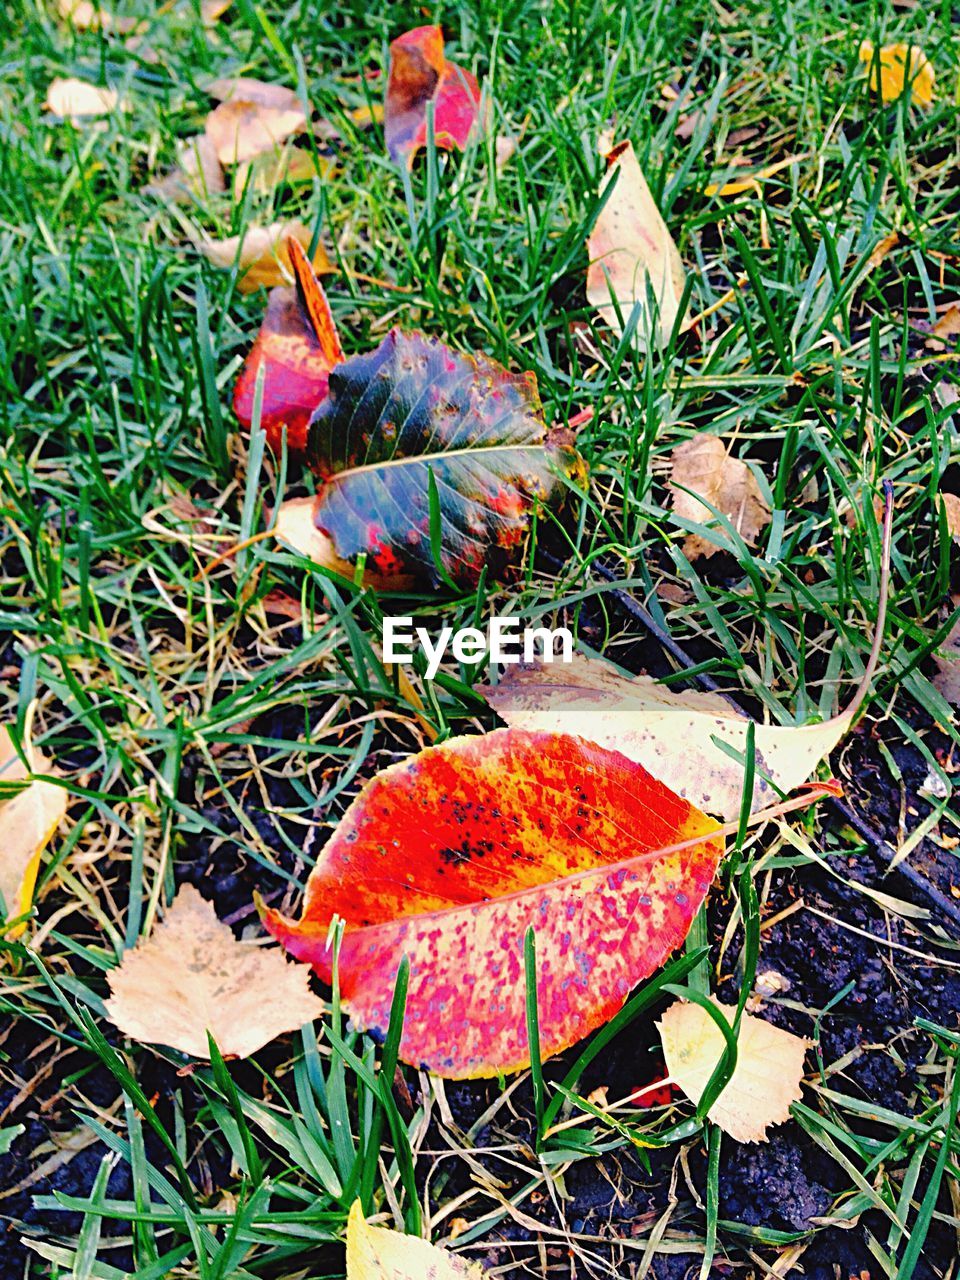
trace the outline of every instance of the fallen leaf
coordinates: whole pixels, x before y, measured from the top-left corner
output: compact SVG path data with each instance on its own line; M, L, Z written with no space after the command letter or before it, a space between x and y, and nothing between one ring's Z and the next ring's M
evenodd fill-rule
M325 293L299 241L295 236L285 247L294 280L294 287L279 287L271 290L265 319L235 386L233 406L236 417L247 430L251 427L256 381L261 365L265 366L261 422L271 447L279 454L284 426L287 432L287 447L296 454L305 449L307 424L312 413L327 394L330 371L345 358Z
M312 182L315 177L329 178L336 172L336 162L332 157L314 154L303 148L285 146L281 152L266 152L238 166L234 173L233 193L238 203L248 185L259 194L270 194L283 184L294 186Z
M200 10L201 14L201 19L204 25L212 25L232 7L233 0L201 0Z
M960 707L960 620L932 655L938 671L933 679L933 684L952 707Z
M203 200L211 195L225 192L225 179L214 145L206 133L185 139L178 144L178 166L157 183L150 186L151 193L164 198L178 200L193 197Z
M281 951L235 940L230 927L219 921L213 907L191 884L182 885L161 924L157 925L148 939L140 941L107 976L111 994L105 1005L108 1017L123 1033L145 1043L165 1045L200 1059L209 1060L208 1030L224 1056L247 1057L283 1033L294 1030L322 1015L322 1002L310 992L307 968L289 963Z
M241 80L214 82L213 89L229 95L208 115L205 128L216 149L219 161L228 166L248 161L260 154L279 148L287 138L304 130L307 124L307 116L297 95L291 90L257 81ZM239 97L230 94L230 86L244 85L244 92L255 96Z
M296 241L306 252L312 239L312 231L299 221L276 222L265 227L251 224L243 234L218 241L207 239L200 242L199 247L204 256L215 266L222 269L232 269L236 263L239 274L237 286L242 293L249 293L261 287L270 287L284 283L294 278L290 255L290 244ZM334 270L321 243L318 242L311 264L315 273L324 274Z
M626 324L637 306L641 311L635 334L635 346L644 347L652 320L648 315L648 289L652 291L658 307L658 322L653 336L656 344L666 344L676 322L684 289L685 274L680 254L655 203L630 142L609 146L610 138L604 136L600 144L607 166L599 194L608 195L586 244L590 260L587 276L587 302L598 310L606 325L618 335L623 332L617 310ZM681 332L690 327L690 318L685 314L680 325Z
M216 79L204 86L209 96L219 103L224 103L236 100L279 111L292 111L303 108L297 92L291 88L247 77L228 77Z
M881 46L878 54L871 42L864 40L859 47L859 60L868 65L870 86L886 102L898 100L907 90L912 100L922 106L932 105L934 95L935 70L919 46L897 43Z
M64 788L40 779L31 779L31 774L52 774L51 762L27 741L22 745L30 767L29 773L16 750L9 729L0 725L0 785L6 790L16 784L27 783L19 791L0 801L0 936L18 937L26 927L26 921L4 932L1 921L25 915L31 908L41 855L67 811L68 793Z
M892 230L881 239L870 254L868 261L868 267L870 271L875 270L898 244L900 239L898 231Z
M960 542L960 497L951 493L941 493L940 498L944 510L948 532L954 541Z
M354 1201L348 1214L346 1245L346 1280L482 1280L483 1270L479 1264L472 1264L420 1238L407 1235L391 1229L369 1225L365 1220L360 1199Z
M332 978L328 931L335 914L346 922L337 966L342 1000L355 1025L379 1035L386 1033L398 967L404 954L410 961L408 997L400 1053L404 1061L455 1078L490 1076L529 1065L525 1007L524 938L529 925L536 929L541 1053L547 1058L586 1036L620 1010L632 988L660 966L683 939L712 881L723 848L714 823L622 755L564 735L501 730L482 736L454 738L386 769L367 784L324 847L310 876L300 920L263 908L265 926L294 956L311 964L326 983Z
M311 497L288 499L280 504L276 514L273 531L278 540L309 560L350 580L355 578L355 567L340 558L330 537L319 529L314 521L315 498ZM364 586L380 591L410 591L418 580L411 574L398 573L385 575L365 567L362 580Z
M479 121L480 92L477 80L471 73L446 59L442 32L440 26L423 26L407 32L393 41L390 47L390 64L384 114L385 138L389 157L396 163L402 160L411 167L418 151L427 146L427 104L433 103L434 142L438 150L465 150L470 134Z
M733 821L740 813L744 769L719 743L745 757L749 721L717 694L697 691L674 692L650 677L626 677L606 662L576 654L572 662L507 667L499 683L482 691L487 700L510 727L556 733L575 732L609 750L616 750L639 763L697 808ZM797 727L760 724L755 725L756 768L753 810L760 809L801 785L846 734L859 707L858 695L847 710L825 722Z
M805 157L793 155L756 170L740 179L734 179L721 184L711 184L704 188L704 194L709 197L718 196L725 197L740 194L748 190L761 191L761 183L778 173L794 165Z
M371 570L387 579L408 574L436 584L446 575L460 585L475 584L485 565L493 578L515 563L535 505L564 497L566 483L582 483L586 470L566 431L547 433L534 374L513 375L487 356L458 353L436 339L394 329L374 351L352 357L330 371L328 392L311 417L307 440L307 461L325 483L315 499L314 522L331 540L338 559L352 566L364 555ZM436 485L438 548L431 538L430 493L431 475Z
M790 1119L790 1106L801 1099L800 1087L808 1041L749 1014L742 1015L737 1038L738 1056L734 1073L707 1116L739 1143L766 1141L768 1128ZM668 1075L690 1100L698 1104L725 1049L725 1037L706 1010L697 1003L679 1000L666 1009L658 1025ZM736 1009L712 998L714 1004L732 1026Z
M770 513L752 471L745 463L730 456L723 441L719 437L701 433L675 448L670 455L673 510L678 517L701 524L711 524L716 518L714 509L722 512L747 544L753 544L758 534L770 521ZM718 527L712 540L697 534L687 535L682 550L690 561L699 557L708 558L721 549L736 551L724 529Z
M115 90L101 87L77 78L56 78L49 85L45 105L56 116L75 121L83 118L109 114L117 108L119 97Z
M949 306L933 325L931 331L931 337L926 340L926 345L928 349L939 351L945 350L949 340L960 336L960 305L954 303Z

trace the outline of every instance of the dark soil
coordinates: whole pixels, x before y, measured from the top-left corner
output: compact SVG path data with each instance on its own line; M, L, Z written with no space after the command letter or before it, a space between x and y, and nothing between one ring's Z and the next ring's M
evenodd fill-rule
M957 958L930 941L929 926L914 927L881 909L856 886L867 885L930 909L922 882L890 871L882 840L896 844L902 801L912 828L929 810L919 791L927 770L919 753L908 744L893 751L905 790L896 789L870 730L855 734L836 759L849 803L877 838L858 844L843 838L843 817L824 804L821 850L839 876L815 866L774 870L762 906L765 920L796 907L764 932L759 969L780 974L782 993L765 1001L764 1017L797 1033L813 1037L816 1015L848 985L850 989L821 1020L819 1050L825 1067L846 1055L846 1066L829 1080L832 1088L910 1115L922 1108L931 1088L919 1071L930 1041L912 1026L922 1016L955 1031L960 1025L960 969L939 963ZM0 1264L0 1280L22 1280L28 1256L20 1231L48 1239L77 1230L79 1215L36 1208L34 1195L88 1193L105 1152L99 1142L80 1151L46 1178L34 1175L52 1149L41 1145L77 1129L81 1101L108 1108L118 1097L110 1074L68 1043L55 1047L47 1030L21 1017L0 1030L0 1127L22 1123L26 1129L0 1163ZM775 1129L768 1144L744 1146L725 1139L720 1156L720 1217L728 1223L807 1236L798 1265L810 1280L881 1280L882 1272L868 1245L870 1235L885 1241L887 1226L881 1215L867 1212L847 1230L818 1226L850 1179L794 1121ZM583 1255L613 1266L619 1275L633 1275L641 1254L628 1246L671 1208L670 1229L675 1237L702 1232L703 1211L690 1187L703 1192L706 1154L696 1144L681 1168L677 1148L649 1151L649 1169L633 1151L622 1149L573 1166L565 1177L564 1227L579 1237ZM291 878L302 879L307 868L278 838L284 809L302 809L301 799L272 779L269 813L255 788L237 795L277 857L278 870L238 860L230 835L237 821L227 807L208 805L204 813L228 839L192 836L178 848L176 878L196 884L231 924L248 923L254 889L273 901L292 896ZM611 1098L623 1096L659 1073L653 1019L642 1019L613 1042L580 1083L582 1094L606 1085ZM605 1274L573 1258L563 1238L544 1234L546 1269L529 1231L510 1226L494 1230L481 1257L519 1276ZM948 900L958 902L960 863L953 852L928 838L912 858L913 867ZM200 1096L166 1064L145 1051L138 1059L141 1082L162 1115L176 1089L196 1111ZM916 1280L936 1280L956 1273L957 1240L950 1228L933 1221ZM454 1120L466 1130L498 1093L497 1082L447 1084ZM521 1118L479 1136L479 1146L529 1140L531 1099L514 1094L514 1110ZM213 1195L229 1174L223 1154L206 1148L192 1166L199 1185ZM699 1257L692 1252L657 1256L648 1274L666 1280L698 1275ZM636 646L626 651L634 669L665 670L657 643L638 632ZM303 730L292 709L263 718L255 732L290 737ZM553 1200L536 1194L522 1204L523 1213L548 1227L561 1226ZM738 991L738 938L723 958L720 994L730 1001ZM717 886L709 904L715 958L731 906ZM503 1159L483 1157L507 1197L523 1184L515 1169ZM195 806L206 785L192 760L181 775L181 800ZM449 1195L471 1185L468 1166L447 1160ZM129 1171L121 1161L112 1172L110 1195L130 1194ZM960 928L935 912L931 923L960 941ZM389 760L387 745L367 762L371 773ZM732 1274L721 1250L713 1270L716 1276ZM561 1076L570 1061L561 1060L547 1068L550 1077ZM744 1237L744 1244L770 1259L774 1252ZM318 1275L338 1263L317 1253ZM121 1247L110 1261L121 1268L129 1262ZM148 1137L148 1150L161 1166L165 1162ZM940 1209L951 1213L945 1188Z

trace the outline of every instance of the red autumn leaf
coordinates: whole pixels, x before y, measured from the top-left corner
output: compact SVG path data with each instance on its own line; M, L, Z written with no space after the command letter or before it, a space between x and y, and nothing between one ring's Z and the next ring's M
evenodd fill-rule
M385 137L389 155L395 163L403 159L411 166L416 153L427 145L427 103L434 103L434 138L437 149L463 150L479 115L480 91L476 78L468 71L445 59L443 35L439 26L423 26L407 32L392 42L385 108Z
M607 1021L622 1007L632 987L652 973L683 940L715 874L722 848L715 823L625 757L571 736L501 729L487 735L450 740L389 768L373 779L347 811L310 876L299 922L265 909L265 926L294 956L310 963L325 982L332 980L328 930L335 913L346 921L338 968L342 1001L357 1026L383 1036L387 1028L396 975L404 954L410 959L409 989L401 1052L403 1060L449 1077L470 1078L517 1070L529 1063L525 1015L524 936L532 924L537 937L539 1025L543 1057L557 1053ZM671 847L691 839L699 842L671 852Z
M306 445L307 425L313 411L327 394L331 370L345 358L325 293L300 243L292 235L283 242L295 279L295 287L279 286L270 291L268 308L259 333L241 371L234 391L234 411L241 424L249 430L252 421L255 385L261 364L265 366L261 421L271 447L279 452L284 425L287 430L287 446L291 452L302 451Z

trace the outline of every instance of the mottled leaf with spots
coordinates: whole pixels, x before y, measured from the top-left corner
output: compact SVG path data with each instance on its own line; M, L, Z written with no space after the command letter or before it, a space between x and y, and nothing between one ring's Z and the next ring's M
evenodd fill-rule
M659 967L684 938L714 876L723 847L714 822L621 754L562 734L502 730L482 736L456 738L392 766L371 781L346 813L310 875L299 921L265 909L264 923L293 955L310 963L326 983L333 977L328 932L335 914L346 921L338 968L342 1000L356 1025L381 1036L386 1031L397 973L404 954L410 960L409 993L400 1053L404 1060L450 1077L477 1077L521 1069L530 1062L525 1017L524 934L534 926L538 952L538 1008L542 1054L548 1057L582 1038L620 1010L632 988Z

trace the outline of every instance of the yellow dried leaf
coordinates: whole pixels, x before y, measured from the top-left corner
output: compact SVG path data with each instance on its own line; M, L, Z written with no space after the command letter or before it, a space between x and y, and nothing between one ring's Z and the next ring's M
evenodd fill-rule
M223 1055L246 1057L285 1032L294 1030L320 1016L323 1003L309 990L309 967L288 961L282 950L236 940L228 926L219 921L213 907L190 885L181 886L162 923L132 950L126 952L120 965L107 974L111 995L105 1005L108 1017L122 1032L144 1043L163 1044L199 1059L209 1060L208 1030Z
M759 195L761 190L760 183L797 163L805 157L799 156L791 156L753 172L741 179L735 179L722 184L710 184L704 190L705 196L731 196L743 193L748 190L753 190Z
M648 290L652 291L658 307L658 323L652 335L656 344L666 343L677 319L685 278L682 260L650 191L630 141L608 148L608 138L601 138L601 151L605 152L607 168L601 188L601 196L615 183L586 243L590 260L587 278L587 299L615 333L622 333L617 306L625 324L637 306L641 310L634 345L644 346L652 319L647 316ZM681 320L681 331L689 327L689 316Z
M870 88L879 92L883 101L888 102L898 100L906 90L913 101L922 106L932 105L934 95L935 70L919 46L897 43L882 46L877 53L871 42L862 41L859 51L859 60L870 67Z
M575 654L572 662L508 667L497 685L484 690L487 700L510 728L574 734L628 756L698 808L733 821L740 812L749 721L719 695L697 691L674 692L649 677L626 677L609 663ZM752 806L754 811L778 800L777 790L789 792L805 782L850 728L858 705L855 699L851 708L823 723L800 726L755 724L756 779ZM723 745L735 751L740 758L731 757Z
M770 519L770 513L752 471L746 464L730 456L722 440L716 436L701 434L675 448L671 455L671 482L673 509L677 516L702 524L710 524L716 520L712 507L724 514L746 543L751 544ZM688 559L709 558L722 548L733 549L724 530L718 527L714 540L693 533L684 540L683 550Z
M118 93L114 90L98 86L77 78L55 78L48 88L45 106L55 115L73 120L112 113L118 105Z
M288 222L277 222L265 227L250 225L242 236L238 235L218 241L208 239L199 243L200 250L213 265L222 269L231 269L236 262L240 274L237 287L244 293L251 292L262 286L270 288L276 285L290 283L293 277L286 240L293 237L307 250L311 240L311 231L301 222L295 220ZM317 274L331 273L334 269L322 245L318 244L311 262Z
M24 788L0 803L0 922L24 915L30 910L42 852L54 834L67 809L68 793L64 788L42 780L28 781L31 773L52 773L50 761L25 741L24 750L31 769L29 773L16 751L9 730L0 726L0 785L6 788L13 784L28 782ZM25 922L8 930L8 936L17 937L25 927Z
M261 100L231 96L212 111L207 118L205 129L216 149L218 158L223 165L238 164L278 147L290 136L301 132L306 128L307 116L296 95L277 86L261 87L276 90L284 105L269 104Z
M360 1201L355 1200L348 1215L346 1248L346 1280L482 1280L483 1271L479 1264L472 1264L417 1237L409 1236L391 1229L369 1225L365 1220Z
M737 1040L738 1056L734 1074L707 1115L739 1143L767 1141L767 1128L789 1119L791 1104L800 1100L804 1058L809 1042L758 1017L746 1014L741 1018ZM666 1009L658 1025L668 1076L692 1102L698 1103L725 1049L725 1036L704 1008L693 1002L678 1001ZM732 1026L736 1008L712 1001Z
M271 194L280 184L297 185L310 182L316 177L329 178L336 172L336 163L332 157L314 154L304 148L286 147L280 152L266 152L238 166L234 175L233 190L234 198L239 201L248 183L258 194Z

